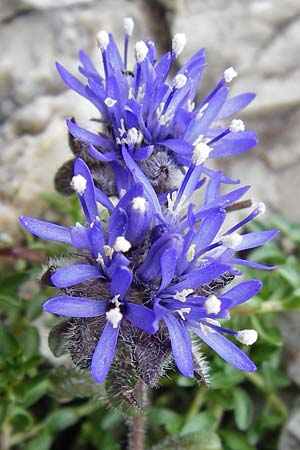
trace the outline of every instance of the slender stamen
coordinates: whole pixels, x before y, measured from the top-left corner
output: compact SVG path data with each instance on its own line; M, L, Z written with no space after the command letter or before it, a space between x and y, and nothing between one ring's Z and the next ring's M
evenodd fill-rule
M123 22L125 34L124 43L124 65L125 71L127 68L128 49L129 39L133 32L134 26L134 22L132 18L130 17L125 17Z

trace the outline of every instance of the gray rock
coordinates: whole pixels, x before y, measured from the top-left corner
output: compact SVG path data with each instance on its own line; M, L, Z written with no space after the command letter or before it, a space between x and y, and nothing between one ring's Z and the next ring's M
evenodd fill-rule
M278 450L299 450L300 446L300 399L299 399L287 422L282 431L279 441L278 446Z

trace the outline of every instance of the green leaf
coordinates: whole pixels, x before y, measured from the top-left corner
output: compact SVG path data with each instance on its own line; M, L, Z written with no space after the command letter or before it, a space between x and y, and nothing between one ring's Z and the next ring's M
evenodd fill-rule
M0 332L1 352L1 356L8 357L13 357L19 352L20 348L19 342L18 341L16 337L7 330L5 330L3 326L0 324Z
M70 407L66 407L60 409L53 412L46 418L44 422L44 426L48 432L52 433L56 433L65 429L73 425L78 421L79 417L75 409Z
M48 389L50 384L50 380L45 379L34 385L28 389L26 391L24 396L22 400L23 405L28 408L30 406L35 403L42 397L45 395Z
M236 431L228 430L224 430L224 429L219 432L224 443L225 447L226 450L256 450L248 441L246 436Z
M207 412L202 412L194 415L191 419L187 421L181 430L180 435L183 436L192 433L211 430L215 422L215 417L211 414Z
M11 414L11 421L13 425L16 429L18 431L23 431L29 428L33 423L33 418L29 411L19 406L15 406L11 411L10 416Z
M29 356L37 354L39 350L40 340L39 332L38 331L35 327L31 326L27 328L23 343L23 347L26 354Z
M246 392L240 388L236 388L233 390L234 408L234 414L235 422L239 430L243 431L247 430L250 426L252 422L253 416L253 404L250 398Z
M155 446L149 450L222 450L222 448L220 440L216 434L208 431L198 433L194 433L184 436L180 437L168 438L162 442ZM242 448L238 450L243 450Z
M44 432L37 437L37 438L32 441L31 442L27 448L26 446L26 450L49 450L51 447L53 441L53 437L49 434L46 432Z

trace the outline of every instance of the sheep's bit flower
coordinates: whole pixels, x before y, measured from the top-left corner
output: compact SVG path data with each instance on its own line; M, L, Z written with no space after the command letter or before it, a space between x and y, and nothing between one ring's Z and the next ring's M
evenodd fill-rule
M62 166L56 177L56 187L64 194L77 193L84 215L83 222L67 227L28 217L20 218L23 227L38 237L66 243L75 248L74 256L50 261L48 270L42 277L43 282L57 288L59 294L44 303L44 311L67 318L52 330L62 340L64 351L69 353L75 365L82 369L90 369L95 381L101 383L113 371L117 377L141 379L152 388L173 362L184 376L207 381L207 366L199 348L202 341L227 362L240 370L255 371L256 367L249 358L232 340L251 346L258 339L256 330L232 330L223 325L230 317L230 309L252 298L261 288L261 281L241 279L243 266L266 269L270 268L241 258L240 251L254 248L272 239L277 231L241 233L242 226L265 211L264 204L253 206L251 212L233 226L226 226L226 217L231 207L242 198L249 186L234 188L222 194L222 184L239 184L205 165L210 158L228 157L251 149L257 142L255 134L246 130L243 122L236 118L226 124L226 119L246 106L254 98L253 94L243 94L228 99L228 85L237 74L232 67L225 70L215 89L196 106L194 101L205 62L204 49L197 52L174 76L170 75L174 62L185 46L185 37L182 33L174 36L171 50L157 60L155 45L151 40L137 42L134 47L135 63L133 69L128 69L128 47L134 21L126 17L124 54L122 58L112 36L101 30L97 37L102 56L104 77L100 75L86 54L80 51L80 72L87 80L87 84L82 83L58 63L57 70L67 85L94 104L99 112L96 132L77 125L74 118L67 121L71 148L76 158Z

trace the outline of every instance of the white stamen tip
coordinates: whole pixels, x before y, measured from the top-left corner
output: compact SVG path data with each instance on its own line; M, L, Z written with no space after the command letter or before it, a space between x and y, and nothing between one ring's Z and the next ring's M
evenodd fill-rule
M96 262L101 264L102 265L104 264L104 260L101 254L99 252L98 255L96 259Z
M229 128L231 132L234 132L245 131L245 125L243 121L239 119L233 119L230 124Z
M119 300L120 294L115 295L112 299L111 302L112 303L117 307L118 307L122 304L121 303Z
M232 67L228 67L224 72L224 78L227 83L229 83L238 75L234 68Z
M205 161L209 156L209 155L213 149L205 143L204 142L200 142L195 146L192 157L192 163L196 165L197 166L205 162Z
M144 41L138 41L135 45L135 55L137 63L139 63L143 62L146 57L148 52L148 48Z
M142 213L144 213L146 210L146 199L143 197L135 197L132 201L132 206L134 210L138 210Z
M257 341L258 335L257 331L253 329L247 329L239 331L238 331L236 335L236 339L243 344L247 345L251 345L255 343Z
M82 175L78 174L78 175L72 177L72 179L70 183L71 187L80 195L83 195L86 189L87 181Z
M134 127L132 128L130 128L127 132L127 144L130 145L135 145L137 143L139 136L139 131Z
M259 204L258 202L257 208L260 215L263 215L266 211L266 206L264 202L260 202Z
M189 248L188 249L186 256L187 261L190 262L194 259L195 255L195 250L196 244L191 244Z
M106 97L104 101L105 105L110 108L114 106L117 102L117 100L110 97Z
M110 258L112 257L114 251L113 247L112 249L109 245L105 245L103 246L105 254L105 255Z
M193 289L183 289L182 291L178 291L173 297L174 299L179 301L184 302L187 300L187 296L193 293L194 292Z
M117 328L119 324L120 321L122 320L123 316L121 312L119 307L116 307L106 312L106 319L112 324L113 328Z
M109 43L109 37L108 33L104 30L102 30L98 32L97 36L97 40L98 46L99 46L101 50L105 51L106 50Z
M225 247L232 249L234 249L242 242L243 238L239 233L233 233L229 235L227 235L222 237L222 242Z
M127 252L131 247L131 243L123 236L118 236L116 239L113 247L116 252Z
M183 74L179 74L175 76L174 81L174 88L176 89L180 89L185 86L185 85L187 81L187 77Z
M182 52L186 44L186 35L183 33L178 33L176 34L175 34L172 40L172 50L176 57Z
M216 297L218 296L212 295L208 297L204 304L204 306L208 314L218 314L221 310L221 300Z
M123 21L123 24L125 33L129 35L130 36L132 35L134 28L134 22L132 18L130 17L125 17Z
M191 308L189 307L185 308L182 308L178 310L175 311L179 314L179 315L182 320L186 320L185 315L184 317L184 313L185 313L189 314L191 310Z

